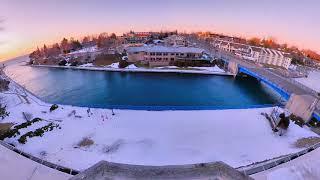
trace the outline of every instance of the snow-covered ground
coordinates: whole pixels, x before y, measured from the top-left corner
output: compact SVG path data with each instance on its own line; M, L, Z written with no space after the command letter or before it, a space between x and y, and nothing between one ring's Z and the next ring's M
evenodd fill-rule
M74 54L85 53L96 52L97 50L97 46L94 46L85 48L75 51L74 51L68 54Z
M286 135L280 137L272 131L268 122L260 113L265 112L270 112L272 108L229 110L183 111L146 111L124 110L114 110L115 116L110 109L90 109L90 118L87 112L88 108L59 105L58 109L50 113L49 111L50 105L41 101L29 94L30 105L14 94L0 94L7 105L11 115L0 122L13 122L19 124L25 121L21 112L33 113L33 117L38 117L48 120L36 123L20 132L27 132L52 121L62 127L46 133L41 137L35 137L28 139L27 143L23 145L17 142L18 137L4 140L14 144L19 148L36 156L57 164L80 170L87 168L101 160L131 164L154 165L185 164L216 161L222 161L234 167L247 165L257 161L261 161L301 150L293 146L294 142L298 139L303 137L318 136L306 128L301 128L292 123ZM88 147L78 147L78 143L85 137L93 140L94 144ZM11 85L11 91L17 87ZM74 115L70 115L72 111L76 111Z
M320 92L320 71L311 71L308 76L307 78L296 78L295 80L308 87L318 92Z
M253 178L257 180L284 180L288 179L293 180L306 180L304 179L313 180L318 180L320 176L319 165L320 167L320 150L319 148L315 150L300 157L289 162L268 170L252 175Z
M221 73L225 72L224 70L219 68L219 67L215 65L216 66L210 67L189 67L185 69L188 70L188 69L195 70L199 70L211 72L223 72ZM163 67L154 67L157 69L182 69L184 68L180 68L176 66L165 66Z
M86 63L88 64L83 64L78 67L93 67L95 66L91 63Z

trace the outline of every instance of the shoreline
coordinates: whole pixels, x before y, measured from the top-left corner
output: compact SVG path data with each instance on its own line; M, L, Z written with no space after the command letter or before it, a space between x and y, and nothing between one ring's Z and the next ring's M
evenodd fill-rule
M26 66L37 67L55 68L66 69L83 70L96 71L100 71L119 72L127 72L140 73L138 72L147 73L173 73L192 74L200 74L211 75L230 76L234 76L234 74L227 72L210 71L202 70L190 70L170 69L156 69L154 68L150 69L142 68L128 69L124 68L122 69L118 68L102 67L93 66L91 67L87 67L69 66L49 65L28 65Z

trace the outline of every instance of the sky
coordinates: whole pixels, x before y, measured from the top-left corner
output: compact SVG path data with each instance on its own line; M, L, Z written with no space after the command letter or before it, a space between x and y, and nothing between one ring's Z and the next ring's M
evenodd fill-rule
M81 37L87 34L97 34L103 32L114 32L119 35L130 30L139 31L145 31L176 30L185 32L210 31L231 35L235 35L249 38L254 36L262 38L273 37L282 43L286 43L297 46L304 49L308 48L320 52L320 0L285 0L0 0L0 61L28 53L33 50L38 46L43 46L44 43L49 44L56 42L60 42L63 37Z

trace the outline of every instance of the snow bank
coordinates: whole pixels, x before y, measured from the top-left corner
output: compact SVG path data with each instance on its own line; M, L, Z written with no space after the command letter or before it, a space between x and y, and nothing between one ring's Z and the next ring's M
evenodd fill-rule
M130 65L125 68L128 69L136 69L139 68L134 65L135 64L130 64Z
M71 54L86 53L95 52L97 51L97 46L91 46L93 47L89 47L85 48L75 51L68 53Z
M109 68L114 68L118 69L119 67L119 62L115 63L111 63L113 64L106 66Z
M78 67L93 67L95 66L91 63L86 63L88 64L83 64Z
M310 72L307 78L296 78L295 80L308 87L318 92L320 92L320 71L313 71L311 72Z
M225 72L225 71L221 69L217 66L213 66L215 67L188 67L191 68L202 70L213 72Z

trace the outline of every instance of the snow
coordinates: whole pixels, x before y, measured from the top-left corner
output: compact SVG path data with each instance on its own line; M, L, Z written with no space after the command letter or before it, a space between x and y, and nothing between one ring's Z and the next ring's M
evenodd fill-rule
M95 66L91 63L85 63L87 64L83 64L78 67L93 67Z
M91 46L93 47L89 47L85 48L75 51L68 53L70 54L74 54L85 53L96 52L97 50L97 46Z
M318 180L320 176L319 165L320 167L320 150L319 148L315 150L289 162L268 170L255 174L252 176L254 179L261 180L267 180L265 179L272 180L284 179L297 180L302 180L306 179L313 180Z
M137 68L134 64L130 64L130 65L125 68L127 69L137 69Z
M296 78L295 80L308 87L318 92L320 92L320 71L311 71L308 76L307 78Z
M219 72L223 73L225 72L224 70L219 68L219 67L215 65L216 66L210 67L187 67L190 69L194 70L194 69L203 71L212 72ZM179 67L175 66L165 66L161 67L155 67L155 69L179 69Z
M177 69L180 67L174 66L165 66L161 67L155 67L155 69Z
M28 180L26 179L33 180L39 179L52 180L67 180L72 177L71 175L61 172L51 168L47 167L29 159L23 156L22 156L15 152L10 150L5 147L0 145L0 159L1 157L0 169L1 179L6 180ZM16 173L18 169L19 173Z
M24 145L17 143L17 138L7 139L5 141L13 143L20 149L51 162L68 167L80 170L86 169L101 160L123 163L147 165L165 165L198 163L203 162L222 161L234 167L250 164L257 161L261 161L301 150L293 146L294 141L302 137L317 136L307 128L301 128L292 123L287 133L281 137L273 133L268 122L260 113L265 112L271 112L271 108L230 110L177 111L148 111L126 110L114 110L115 115L108 109L91 109L92 115L88 116L87 108L62 105L55 111L49 112L50 105L43 102L28 93L31 104L26 103L13 94L1 94L8 106L11 115L1 122L8 122L21 123L25 121L21 112L32 112L33 116L56 122L61 128L46 133L41 137L34 137L30 139ZM95 142L91 147L77 147L77 145L85 137L89 137ZM25 128L25 132L45 124L39 124ZM76 115L83 117L67 116L75 109ZM11 85L11 89L18 88ZM45 156L41 155L45 152Z
M212 67L188 67L191 68L202 70L213 72L225 72L225 71L221 69L217 66L216 65Z
M119 62L115 63L111 63L113 64L106 66L109 68L117 68L115 69L119 68Z

